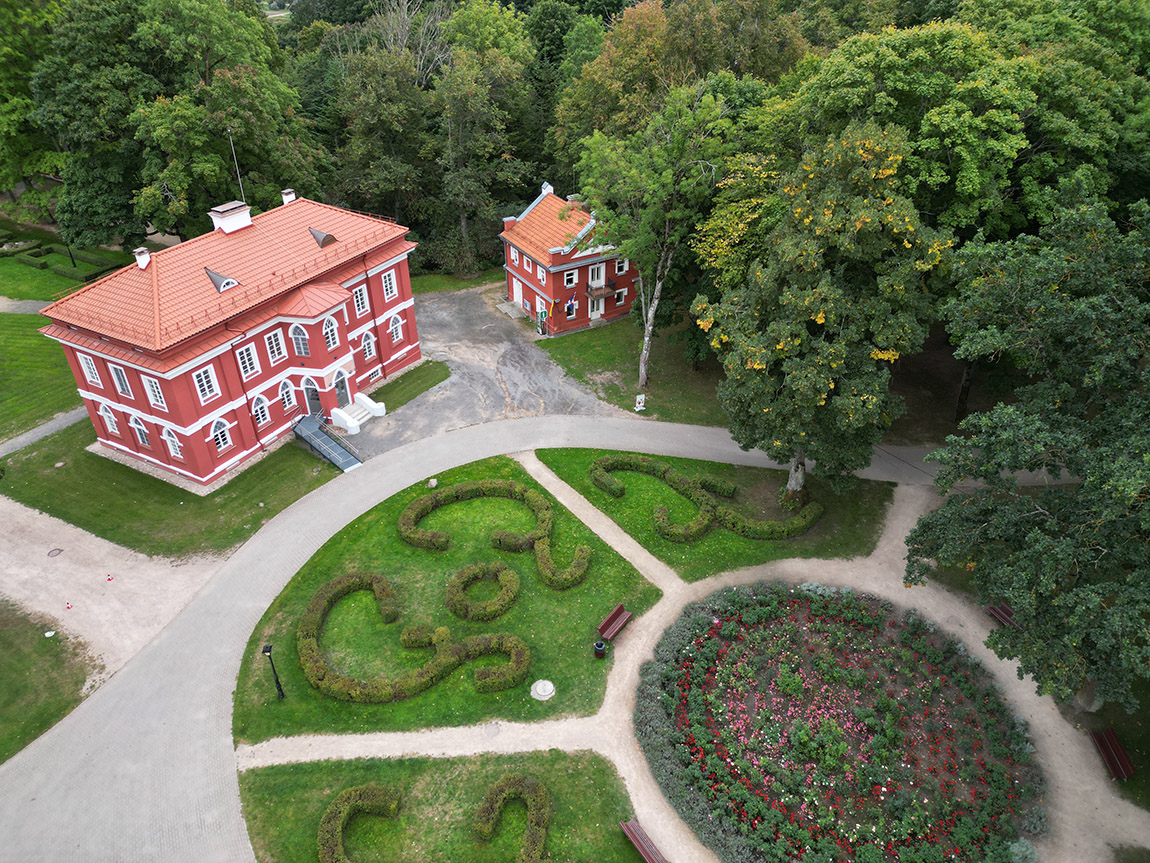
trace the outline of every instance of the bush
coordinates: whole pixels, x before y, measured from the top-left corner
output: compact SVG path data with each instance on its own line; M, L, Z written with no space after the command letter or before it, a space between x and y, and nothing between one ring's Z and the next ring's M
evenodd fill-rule
M1011 863L1035 863L1038 859L1038 855L1037 851L1031 842L1024 837L1008 844L1007 848L1010 855Z
M776 540L792 538L806 531L823 514L824 508L821 503L810 503L795 515L783 522L749 518L717 502L712 495L733 499L738 490L734 483L711 477L689 479L665 463L640 454L626 453L600 457L593 462L589 474L592 484L614 497L623 497L625 488L621 481L612 475L613 471L628 470L647 474L661 480L696 506L699 512L684 526L671 523L666 507L657 507L652 515L656 534L669 541L683 543L697 541L708 533L716 521L724 528L746 538L758 540Z
M451 540L443 531L426 530L419 527L419 522L434 510L452 503L484 497L503 497L521 502L531 509L536 518L536 528L527 534L498 530L492 532L492 545L498 549L513 552L535 551L540 576L543 582L554 589L563 590L582 583L592 554L589 547L578 546L571 564L565 571L557 569L551 554L550 538L553 524L553 511L550 503L543 494L520 483L508 480L484 480L461 483L412 500L399 516L398 527L401 538L413 546L435 550L446 550Z
M1022 822L1022 830L1027 833L1036 837L1040 837L1046 834L1049 829L1048 818L1045 808L1041 806L1035 806L1029 810L1023 815Z
M343 844L343 835L347 825L355 816L361 813L386 817L395 817L399 808L399 793L391 789L372 785L365 785L346 789L338 795L329 807L321 820L318 836L318 855L320 863L349 863Z
M446 589L446 603L449 609L460 618L476 622L484 622L493 620L503 615L515 601L518 595L520 583L518 574L500 562L490 564L481 564L470 566L460 570L449 578ZM500 588L498 595L487 601L474 603L469 600L466 592L468 587L483 578L497 581Z
M550 794L545 786L536 778L528 774L509 774L501 777L486 794L476 813L473 825L475 834L481 841L489 842L497 829L503 809L509 800L516 798L523 800L527 807L527 825L517 859L518 863L538 863L544 859L544 846L550 821L552 804Z
M367 680L350 677L331 667L318 644L327 615L339 600L356 590L373 589L383 622L390 623L398 619L399 613L393 589L384 576L359 573L349 573L331 580L320 588L309 603L297 626L297 650L303 671L310 684L324 695L341 700L364 703L386 703L411 697L424 691L443 679L464 663L483 656L501 653L509 658L506 663L494 667L486 666L476 669L473 677L477 692L493 692L508 689L525 681L530 669L530 650L520 638L507 634L486 634L470 636L453 643L448 627L406 626L399 635L402 647L416 649L433 647L436 654L422 666L404 673L394 679L378 678Z

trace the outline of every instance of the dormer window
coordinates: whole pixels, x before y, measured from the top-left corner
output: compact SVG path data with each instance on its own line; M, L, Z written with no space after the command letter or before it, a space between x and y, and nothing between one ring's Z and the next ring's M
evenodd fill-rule
M336 242L336 238L332 235L323 231L309 227L308 230L319 247L324 248Z
M237 280L223 275L205 267L205 271L219 294L231 288L235 287L239 284Z

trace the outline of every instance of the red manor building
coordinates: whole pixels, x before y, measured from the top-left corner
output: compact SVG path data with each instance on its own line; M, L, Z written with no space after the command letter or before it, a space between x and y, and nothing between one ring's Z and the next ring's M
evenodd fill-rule
M544 182L541 194L517 217L504 218L505 271L507 275L507 296L537 322L543 314L547 334L557 334L585 328L599 321L610 321L628 315L635 296L636 271L627 260L618 258L610 246L586 247L585 238L594 230L595 220L577 201L556 196L551 185Z
M252 218L248 205L236 201L211 210L214 231L163 251L135 250L137 262L85 287L42 310L52 323L40 331L62 344L100 442L105 447L203 485L215 482L291 430L293 422L308 413L357 433L361 421L385 411L364 393L420 357L406 255L417 245L404 239L408 229L392 222L302 199L285 189L284 205Z

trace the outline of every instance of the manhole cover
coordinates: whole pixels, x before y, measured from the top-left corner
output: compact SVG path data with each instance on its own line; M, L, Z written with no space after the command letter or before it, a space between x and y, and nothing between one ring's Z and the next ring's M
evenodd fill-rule
M483 734L487 737L494 737L498 736L500 732L500 728L498 722L490 722L483 726Z
M556 691L554 684L548 680L541 679L534 682L531 687L530 691L532 698L541 701L545 701L553 697Z
M59 548L52 548L48 553L48 557L53 558L57 556L62 553L63 549Z

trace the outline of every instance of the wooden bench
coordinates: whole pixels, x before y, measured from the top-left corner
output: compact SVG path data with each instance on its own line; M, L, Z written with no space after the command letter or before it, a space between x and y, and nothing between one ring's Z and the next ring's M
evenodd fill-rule
M1103 758L1109 771L1114 779L1126 780L1133 774L1134 770L1132 763L1118 741L1114 730L1111 728L1101 732L1091 731L1090 735Z
M986 611L996 620L1004 625L1021 628L1021 626L1013 617L1013 608L1008 604L1004 602L997 605L986 606Z
M657 848L636 819L625 822L620 822L620 826L627 837L632 843L647 863L669 863Z
M626 611L623 604L619 603L615 608L604 620L598 627L598 631L601 637L609 641L631 620L632 614Z

